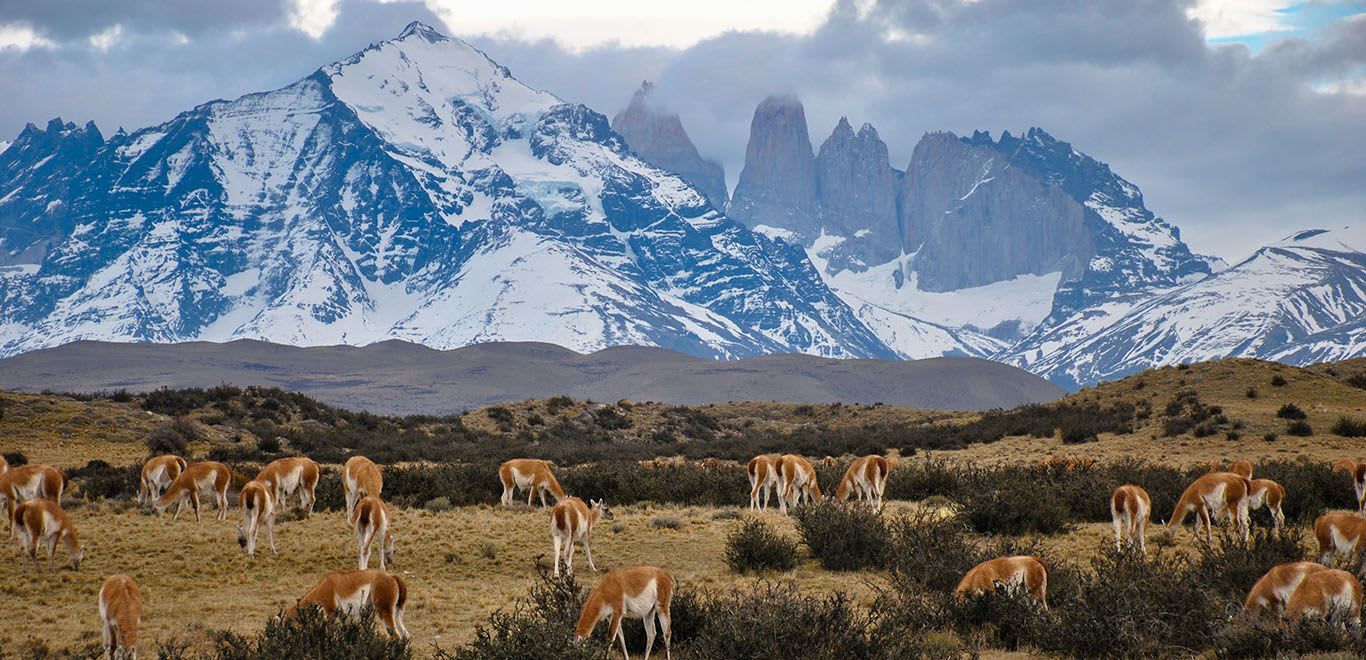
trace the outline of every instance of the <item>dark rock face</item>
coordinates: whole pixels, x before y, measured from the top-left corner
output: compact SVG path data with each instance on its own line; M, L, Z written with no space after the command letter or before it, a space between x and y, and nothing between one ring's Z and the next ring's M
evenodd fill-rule
M1026 274L1040 275L1061 270L1065 280L1080 277L1094 251L1084 220L1085 208L1056 186L1049 186L1017 167L1000 151L967 143L948 133L928 134L916 147L902 187L901 224L904 251L917 254L913 264L921 290L948 291L984 285Z
M819 236L820 212L818 203L816 166L803 107L799 101L790 97L770 97L759 105L752 120L745 164L738 181L728 212L732 218L750 227L766 225L792 231L802 242L807 243Z
M0 192L0 230L0 266L18 263L32 263L42 259L50 244L72 230L70 199L73 183L79 180L80 169L104 143L104 138L92 122L83 127L55 118L43 129L29 123L9 147L0 153Z
M846 118L841 118L833 132L822 145L816 158L818 196L821 212L821 225L825 233L846 238L828 254L831 270L865 270L868 266L884 263L898 256L900 252L899 230L897 224L897 176L889 163L887 147L870 124L864 124L856 135Z
M631 149L644 161L662 169L674 172L700 190L715 209L725 210L728 201L728 195L723 168L719 164L702 158L684 128L677 114L664 111L652 104L649 97L654 84L645 81L634 95L628 107L613 118L611 128L623 137Z

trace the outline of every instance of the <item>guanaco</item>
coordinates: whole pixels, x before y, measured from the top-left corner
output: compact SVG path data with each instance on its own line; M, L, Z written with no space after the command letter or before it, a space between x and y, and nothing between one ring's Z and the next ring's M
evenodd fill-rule
M137 657L137 644L143 606L143 602L139 586L132 578L124 574L115 574L106 578L99 592L97 600L99 613L102 621L102 637L106 656L114 660L133 659Z
M1005 586L1009 588L1022 588L1038 601L1044 610L1048 609L1046 598L1048 576L1046 566L1038 558L1030 556L1008 556L989 560L977 565L966 574L955 589L955 596L960 599L975 595L994 592L998 586Z
M1273 531L1278 531L1284 522L1284 514L1282 508L1282 504L1285 497L1285 489L1278 483L1269 479L1252 479L1248 499L1249 513L1265 506L1271 515L1273 522Z
M310 517L316 497L315 492L320 476L320 466L314 461L304 457L289 457L275 460L260 471L255 479L268 485L274 490L273 495L277 508L287 505L288 498L297 492L299 496L301 512L304 518Z
M379 568L387 571L387 566L395 560L395 540L390 528L390 516L383 502L377 496L369 495L359 501L350 517L350 521L356 533L358 556L358 568L367 569L375 539L380 539Z
M1174 536L1176 530L1180 528L1186 516L1193 512L1196 516L1194 533L1198 538L1200 526L1204 524L1207 542L1212 540L1212 522L1226 517L1231 519L1236 530L1246 539L1250 532L1248 518L1248 493L1251 487L1250 480L1235 474L1226 472L1215 472L1200 476L1183 492L1165 529L1166 536Z
M1150 519L1151 507L1151 499L1148 493L1141 487L1130 483L1119 487L1113 492L1110 503L1110 508L1114 530L1116 549L1121 550L1125 542L1136 544L1140 552L1146 552L1145 532Z
M630 660L621 623L623 619L640 619L644 624L646 639L645 659L649 659L656 635L656 622L663 635L667 660L671 660L671 600L674 589L674 579L663 569L650 566L639 566L619 569L610 573L593 589L583 607L575 632L576 639L581 642L590 636L597 623L610 617L609 640L620 640L624 658Z
M881 455L869 455L856 459L847 469L836 490L835 497L842 502L852 496L861 501L866 499L876 511L882 511L883 497L890 468L888 460Z
M46 499L61 504L62 495L68 484L67 478L62 471L50 465L35 464L15 467L0 475L0 497L6 502L6 518L11 538L14 538L14 522L17 508L22 502L33 499Z
M140 474L140 487L137 501L140 505L158 500L162 493L187 466L185 459L172 455L161 455L149 459L144 465Z
M300 609L313 605L320 607L329 616L338 610L353 617L366 606L371 606L390 634L403 638L408 637L408 631L402 619L407 599L407 585L403 578L398 575L375 569L363 570L343 570L328 574L311 590L286 612L286 618L295 617Z
M1255 616L1264 610L1269 608L1276 617L1283 616L1291 597L1308 574L1328 568L1316 562L1300 561L1280 564L1275 566L1256 582L1246 598L1243 612L1244 616Z
M20 504L16 511L16 527L24 558L25 569L30 561L37 573L38 569L37 551L40 544L46 547L49 573L55 571L53 560L57 543L62 541L66 546L73 570L78 570L85 554L76 530L69 517L59 504L46 499L35 499Z
M766 510L769 505L771 494L778 488L778 457L770 455L762 455L752 458L747 465L747 472L751 489L750 508L757 510ZM760 496L761 490L763 496L762 506L760 506Z
M527 493L527 505L530 506L534 495L539 495L541 505L543 508L547 505L545 496L548 491L557 503L565 499L566 495L546 461L535 459L513 459L502 464L498 472L504 490L501 499L502 506L511 506L514 489L521 489Z
M1366 462L1359 462L1348 459L1342 459L1334 463L1333 472L1342 472L1348 475L1353 481L1354 492L1358 503L1358 511L1366 511Z
M226 520L228 508L227 492L231 479L231 472L227 466L219 462L205 461L189 465L171 484L153 506L157 514L161 515L172 505L177 505L172 520L176 520L188 501L191 506L197 522L201 522L200 503L201 494L213 494L217 507L217 520Z
M554 575L560 575L560 563L562 556L568 572L573 573L574 542L578 540L583 545L590 569L597 572L591 551L591 535L596 524L601 520L614 520L614 515L608 506L601 500L592 501L590 506L577 497L568 497L555 505L551 511L551 530L554 558Z
M268 538L272 554L278 554L273 529L275 518L274 491L269 485L253 479L243 486L239 494L239 503L243 513L244 521L243 525L237 527L239 545L245 549L249 557L254 557L259 532L263 521L268 533Z
M786 515L788 507L796 506L804 500L810 502L823 497L818 484L814 466L802 456L787 454L779 458L778 471L780 494L780 511Z
M1318 558L1319 563L1327 564L1337 555L1346 556L1354 560L1366 547L1362 541L1366 534L1366 519L1352 512L1329 512L1318 517L1314 524L1314 532L1319 551Z
M1362 585L1356 576L1346 571L1331 569L1326 569L1307 574L1291 597L1285 609L1286 618L1294 620L1306 617L1329 618L1343 617L1344 622L1355 628L1360 626L1363 591Z
M369 496L380 497L382 493L383 479L380 468L371 460L363 456L353 456L346 461L343 467L342 478L346 500L346 515L350 520L355 505L362 497Z

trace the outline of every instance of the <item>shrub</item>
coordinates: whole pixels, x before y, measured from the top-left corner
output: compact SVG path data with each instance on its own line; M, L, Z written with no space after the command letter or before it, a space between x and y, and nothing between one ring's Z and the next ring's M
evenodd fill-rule
M28 463L28 459L22 452L17 451L5 452L3 456L5 460L10 467L15 467L29 464Z
M1313 436L1313 431L1311 425L1307 422L1303 420L1296 420L1287 425L1286 432L1288 435L1302 437Z
M546 400L545 403L547 410L550 414L555 415L559 413L563 410L575 406L575 401L567 396L555 396Z
M969 569L992 556L1008 553L1000 544L982 544L972 537L970 529L961 517L944 517L924 511L896 517L888 522L890 542L885 564L891 573L892 583L896 591L906 593L928 590L946 592L953 589Z
M1359 388L1366 389L1366 373L1359 373L1347 378L1344 382L1345 382L1349 385Z
M276 454L281 452L282 444L279 436L268 436L258 438L256 445L257 450L265 454Z
M1032 532L1051 534L1067 531L1070 527L1070 507L1059 491L1049 488L1041 488L1038 477L1023 471L1003 471L995 476L990 487L978 489L968 494L961 500L962 512L974 530L979 532L1016 535Z
M1338 621L1309 618L1287 623L1278 621L1240 619L1219 632L1212 641L1216 656L1223 658L1304 657L1338 653L1351 657L1366 657L1366 644L1360 636L1350 631Z
M1270 379L1270 384L1275 387L1280 387L1284 386L1288 383L1285 378L1278 374L1276 374Z
M884 561L888 539L888 530L881 515L861 503L845 503L824 500L791 509L802 540L827 570L855 570L881 567Z
M745 518L727 535L725 556L727 565L733 570L741 574L750 571L760 572L768 570L785 571L792 570L796 565L797 542L779 533L762 520L754 518Z
M200 428L192 421L184 417L176 417L171 420L157 426L145 442L149 450L152 454L169 454L184 455L191 442L203 441L203 434Z
M213 656L219 660L301 660L324 657L339 657L382 660L407 660L413 656L407 640L392 638L376 630L376 620L372 608L364 608L358 617L324 615L321 609L315 606L299 609L295 617L268 619L263 631L254 636L245 636L226 631L215 634Z
M135 466L125 467L113 467L103 460L95 459L90 461L83 467L67 471L67 476L79 487L81 494L93 499L104 499L127 498L135 496L139 487L140 475L140 467Z
M666 529L677 530L682 529L685 525L684 521L676 516L661 515L653 517L649 522L648 526L653 529Z
M1275 415L1279 418L1297 420L1302 420L1307 418L1306 413L1294 403L1287 403L1280 407Z
M1366 437L1366 421L1358 421L1344 416L1339 418L1332 428L1332 433L1340 436L1357 438L1358 437Z
M1246 398L1251 399L1255 399L1259 397L1258 391L1254 388L1250 387L1245 391Z
M423 508L428 511L435 513L442 513L452 511L454 507L448 497L442 496L431 499L424 503Z
M1263 440L1268 443L1274 443L1278 439L1278 435L1273 432L1269 432L1263 435Z
M801 657L816 660L843 660L849 658L900 657L890 652L888 641L870 638L870 617L843 593L819 596L804 594L792 583L759 582L749 590L737 590L713 595L699 605L696 635L687 646L687 657L702 660L729 660L733 658L746 658L758 660L780 660L791 657L795 649ZM682 618L675 612L675 620Z

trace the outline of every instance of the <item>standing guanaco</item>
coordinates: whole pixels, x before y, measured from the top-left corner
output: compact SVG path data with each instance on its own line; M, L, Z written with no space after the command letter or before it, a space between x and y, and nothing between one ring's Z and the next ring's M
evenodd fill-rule
M205 461L188 465L170 485L153 506L157 514L161 515L172 505L176 505L176 510L172 520L176 520L188 501L191 506L198 523L201 519L200 508L200 494L210 494L215 498L218 520L226 520L228 507L227 491L231 480L231 472L227 466L219 462Z
M1334 463L1333 472L1342 472L1346 474L1352 479L1354 491L1358 505L1358 511L1366 511L1366 461L1359 462L1348 459L1342 459Z
M1243 612L1244 616L1254 616L1269 607L1276 617L1283 616L1291 597L1308 574L1328 568L1316 562L1300 561L1280 564L1275 566L1256 582L1246 598Z
M646 636L645 660L651 654L656 634L656 621L663 634L667 660L671 659L671 621L670 606L675 584L669 573L660 568L649 566L639 566L619 569L610 573L593 589L583 607L575 632L576 639L581 642L589 637L599 621L610 617L609 640L620 640L624 658L630 659L621 624L624 618L643 620Z
M1316 519L1314 525L1314 532L1319 551L1318 558L1319 563L1327 564L1337 555L1346 556L1354 560L1366 547L1362 540L1366 537L1366 519L1354 513L1341 511L1323 514Z
M541 506L546 507L546 493L550 492L556 503L567 497L546 461L535 459L513 459L503 463L498 471L503 488L501 502L504 507L511 506L514 489L521 489L527 493L527 505L530 506L534 495L539 495Z
M762 455L752 458L747 465L747 472L751 489L750 508L756 510L766 510L769 504L770 496L778 487L778 457L770 455ZM760 496L761 490L763 496L762 506L760 506Z
M787 454L779 459L778 470L780 497L780 511L786 515L788 508L796 506L804 500L810 502L822 497L814 467L810 462L802 456Z
M124 574L110 575L104 582L97 597L98 608L102 623L103 644L106 656L113 660L134 659L138 656L136 648L143 606L143 601L138 584L130 577Z
M295 616L300 609L313 605L320 607L329 616L338 610L350 616L355 616L366 606L371 606L390 634L403 638L409 637L403 621L403 614L407 599L407 585L403 578L398 575L375 569L363 570L342 570L328 574L311 590L285 613L286 619Z
M390 529L390 517L385 505L378 497L370 495L361 499L356 505L349 521L355 529L358 553L358 568L367 569L374 542L380 539L379 568L387 571L387 565L395 560L395 544L394 537Z
M1335 569L1327 569L1307 574L1291 597L1286 607L1286 618L1294 620L1306 617L1328 618L1341 615L1343 622L1355 628L1360 626L1363 594L1363 588L1358 578L1349 572Z
M14 524L17 507L24 501L40 498L50 500L60 505L63 492L69 483L64 473L51 465L33 464L15 467L0 475L0 497L6 502L6 518L10 536L14 537Z
M591 507L577 497L569 497L555 504L551 511L551 529L554 558L554 575L560 575L560 563L562 556L568 572L573 573L574 542L578 539L583 545L590 569L597 572L591 551L591 537L593 529L600 520L614 520L614 515L602 500L593 501Z
M1146 552L1145 532L1150 519L1151 507L1151 499L1147 491L1137 485L1127 484L1119 487L1112 494L1110 508L1114 528L1116 549L1121 550L1125 541L1132 544L1136 543L1140 552Z
M363 456L353 456L346 461L343 467L342 478L346 501L346 517L350 519L356 503L365 496L381 497L383 480L380 468L371 460Z
M867 500L876 511L881 511L883 498L890 469L889 461L885 457L878 455L868 455L856 459L847 469L836 490L835 497L842 502L852 496L859 500Z
M73 570L79 570L79 566L85 555L76 530L70 519L60 505L49 500L35 499L20 504L16 511L15 524L23 552L25 567L31 561L36 573L38 569L37 550L40 544L46 547L49 573L54 571L53 560L57 543L61 540L66 546Z
M185 459L172 455L161 455L149 459L142 468L140 475L140 486L137 500L140 505L158 500L162 493L187 466Z
M1249 513L1265 506L1271 515L1273 522L1273 531L1278 531L1284 522L1284 514L1282 510L1282 504L1285 497L1285 489L1278 483L1269 479L1252 479L1248 499Z
M1168 537L1174 536L1176 530L1180 528L1186 516L1192 512L1196 514L1195 533L1198 538L1200 526L1204 524L1207 542L1212 540L1212 522L1226 517L1232 520L1235 528L1245 540L1249 536L1248 495L1251 485L1251 481L1237 474L1225 472L1213 472L1201 476L1184 490L1164 531Z
M243 486L239 494L239 502L244 518L244 524L237 528L239 545L245 549L249 557L254 557L259 532L263 522L267 528L269 542L272 554L278 554L273 529L275 519L274 490L269 486L259 481L253 480Z
M286 506L288 498L297 492L299 496L301 510L304 518L310 517L316 497L315 492L320 476L320 466L314 461L304 457L289 457L275 460L260 471L254 480L268 484L273 490L274 501L277 507Z

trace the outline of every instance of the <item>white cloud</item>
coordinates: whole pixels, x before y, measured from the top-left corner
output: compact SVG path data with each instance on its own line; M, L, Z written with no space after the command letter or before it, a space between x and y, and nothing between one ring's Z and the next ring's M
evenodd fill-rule
M1285 0L1200 0L1188 10L1188 16L1201 22L1207 39L1220 39L1291 30L1285 10L1299 3Z
M822 23L834 4L834 0L691 0L687 2L669 2L630 0L599 0L595 2L566 2L562 0L498 0L494 2L471 2L467 0L426 0L427 6L441 17L450 31L459 35L503 34L524 39L553 39L576 51L612 42L626 46L662 46L684 48L730 30L758 30L794 34L809 34Z
M102 51L107 51L119 41L123 32L122 24L116 24L108 28L89 37L89 43L95 48Z
M315 39L321 38L336 20L339 0L293 0L289 21L291 26Z
M26 25L18 24L0 24L0 51L11 50L26 51L35 47L49 48L55 45L51 41L38 34L34 29Z

